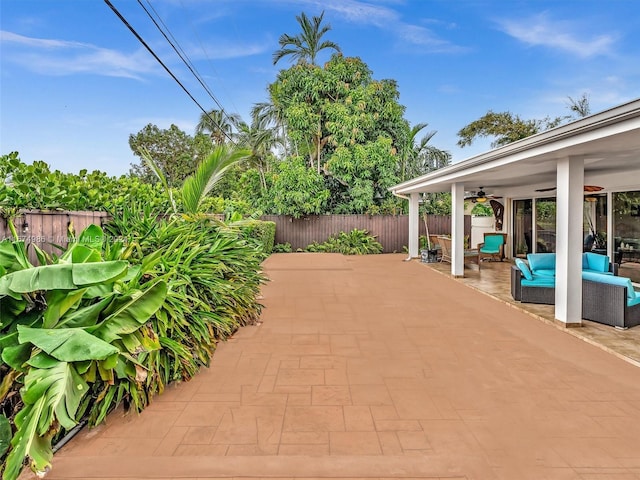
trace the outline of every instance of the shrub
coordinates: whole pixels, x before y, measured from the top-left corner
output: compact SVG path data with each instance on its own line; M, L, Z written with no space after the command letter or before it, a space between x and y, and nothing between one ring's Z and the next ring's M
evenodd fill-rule
M241 228L244 238L249 241L252 241L258 244L265 255L268 255L272 253L274 246L276 227L275 222L269 221L255 220L251 219L243 223Z
M315 242L307 246L306 251L311 252L317 252L340 253L348 255L378 254L383 252L383 246L366 230L353 229L350 233L343 232L330 236L324 243L320 244Z
M286 243L274 245L273 249L273 253L288 253L292 252L292 247L290 243L286 242Z

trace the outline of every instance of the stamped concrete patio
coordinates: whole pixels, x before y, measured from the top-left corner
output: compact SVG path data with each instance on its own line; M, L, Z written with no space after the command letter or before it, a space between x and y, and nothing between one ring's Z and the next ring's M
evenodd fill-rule
M477 291L418 262L403 262L404 255L353 257L328 254L274 254L264 265L271 282L264 289L264 311L260 325L243 328L232 340L219 346L211 366L190 382L170 388L139 416L113 412L105 426L83 431L57 453L49 479L95 479L336 478L529 479L640 480L640 368L503 302Z

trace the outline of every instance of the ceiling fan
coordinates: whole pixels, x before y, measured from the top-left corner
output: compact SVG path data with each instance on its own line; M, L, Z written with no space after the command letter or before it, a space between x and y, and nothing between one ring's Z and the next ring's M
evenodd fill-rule
M591 193L598 192L604 189L604 187L597 186L591 185L584 185L584 192ZM534 191L539 192L543 192L552 191L557 189L557 187L551 187L547 188L537 189Z
M464 200L469 200L473 203L484 203L492 199L498 199L503 197L491 195L487 195L483 190L483 186L478 191L474 192L469 192L473 195L466 196Z

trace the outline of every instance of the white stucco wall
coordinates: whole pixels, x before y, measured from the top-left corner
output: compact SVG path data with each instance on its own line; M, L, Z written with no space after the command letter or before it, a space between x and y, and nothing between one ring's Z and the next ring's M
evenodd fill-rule
M473 215L471 219L471 235L470 248L476 248L478 244L484 242L484 232L495 232L495 220L493 216L479 216Z

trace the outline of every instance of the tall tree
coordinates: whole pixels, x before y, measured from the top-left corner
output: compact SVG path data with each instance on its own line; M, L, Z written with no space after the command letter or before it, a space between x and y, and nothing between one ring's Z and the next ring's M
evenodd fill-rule
M569 102L567 106L571 112L581 118L588 116L590 113L590 108L589 99L587 93L583 93L579 98L575 99L569 96Z
M220 110L213 109L200 115L199 121L196 127L196 133L205 133L209 135L213 144L220 145L226 143L232 139L233 132L240 121L240 117L236 114L229 114Z
M359 59L335 54L322 68L306 64L300 64L280 72L276 81L269 88L272 104L278 105L287 126L288 135L299 154L308 156L310 166L320 173L327 158L340 146L351 147L384 137L393 138L394 147L406 128L406 122L402 117L405 108L398 103L399 95L396 83L391 80L374 80L368 66Z
M273 65L286 56L290 56L298 63L308 63L315 65L317 55L319 51L326 49L332 49L337 52L341 52L340 48L336 43L326 40L322 40L323 35L327 33L331 28L330 24L321 25L324 14L324 10L320 16L313 16L311 21L304 12L296 18L302 30L298 35L292 36L288 34L281 35L279 42L281 48L273 54Z
M477 137L496 137L491 144L493 148L502 146L558 126L563 123L574 119L589 116L590 110L588 95L584 92L579 98L575 99L568 97L569 101L567 107L573 114L553 118L547 117L540 119L525 120L509 112L494 113L491 109L484 116L464 127L458 133L460 139L457 143L460 147L469 146Z
M171 186L177 186L188 176L195 172L197 164L208 155L211 149L211 143L205 135L198 135L192 137L172 124L169 129L160 129L157 125L149 124L137 133L129 136L129 144L134 154L142 159L142 152L147 151ZM142 160L140 164L131 164L130 174L148 182L154 182L158 179L146 162Z
M523 120L517 115L507 112L496 113L491 110L479 119L462 128L458 133L460 140L456 143L461 147L471 145L472 142L479 137L495 137L495 139L491 144L492 148L503 146L518 140L523 139L540 132L557 126L563 121L565 117L558 117L551 119L548 117L541 119Z

